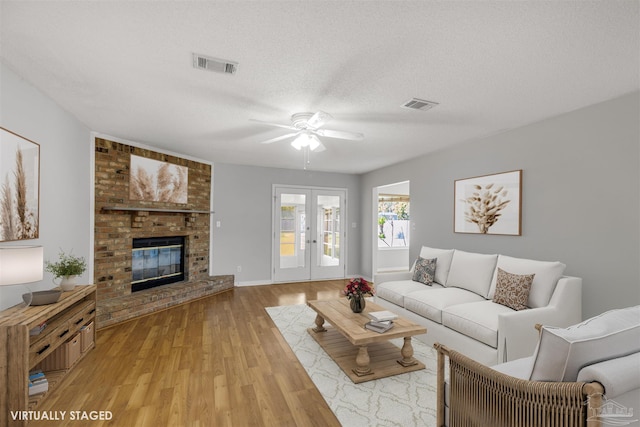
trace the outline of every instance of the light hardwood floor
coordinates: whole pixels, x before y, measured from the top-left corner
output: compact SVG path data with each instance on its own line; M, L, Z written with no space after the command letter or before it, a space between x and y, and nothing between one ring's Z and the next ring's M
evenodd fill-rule
M344 286L344 280L331 281L285 284L239 288L98 331L96 349L83 359L64 381L37 409L41 411L67 411L65 422L30 421L29 426L166 426L204 427L219 426L341 426L263 308L269 306L303 304L308 300L338 298ZM70 411L101 411L110 410L114 418L110 421L70 421Z

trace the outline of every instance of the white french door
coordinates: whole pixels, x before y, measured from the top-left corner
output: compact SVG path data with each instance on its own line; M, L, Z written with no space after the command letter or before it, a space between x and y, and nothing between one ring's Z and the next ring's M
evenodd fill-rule
M273 261L273 282L280 282L345 278L345 248L346 234L345 221L346 189L329 189L274 186Z

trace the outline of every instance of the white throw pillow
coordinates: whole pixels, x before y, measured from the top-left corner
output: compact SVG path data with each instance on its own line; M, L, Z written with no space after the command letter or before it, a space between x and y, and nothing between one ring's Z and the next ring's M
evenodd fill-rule
M557 283L566 268L565 264L558 262L550 262L525 259L499 255L498 257L496 269L493 276L490 289L487 295L487 299L493 299L495 294L498 267L513 274L524 275L535 274L529 295L528 306L532 308L538 308L547 306Z
M573 326L567 328L543 327L541 332L539 341L534 354L534 361L530 379L540 381L563 381L576 382L580 368L599 362L628 355L640 351L640 305L623 309L611 310Z
M484 297L486 297L490 287L498 256L496 255L481 254L455 250L446 284L447 287L456 287L468 290Z
M424 246L421 249L419 257L429 259L437 258L435 274L435 282L444 285L446 284L454 251L453 249L448 250L444 249L432 248Z

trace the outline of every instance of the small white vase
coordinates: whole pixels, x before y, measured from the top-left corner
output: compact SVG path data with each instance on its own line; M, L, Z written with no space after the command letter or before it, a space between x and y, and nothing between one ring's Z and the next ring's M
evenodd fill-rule
M61 278L61 281L59 285L63 292L64 291L72 291L75 287L77 285L76 278L77 280L77 275L71 275L69 276L65 276Z

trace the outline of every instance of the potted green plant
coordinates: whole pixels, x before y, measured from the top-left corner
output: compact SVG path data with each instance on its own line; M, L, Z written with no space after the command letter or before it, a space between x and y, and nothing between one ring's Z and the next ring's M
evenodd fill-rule
M73 290L76 285L76 278L84 272L87 268L85 259L82 257L77 257L71 254L68 254L63 251L59 252L59 260L53 263L47 260L45 266L45 271L52 273L54 277L54 284L59 285L63 291ZM58 278L62 278L59 284L55 281Z

